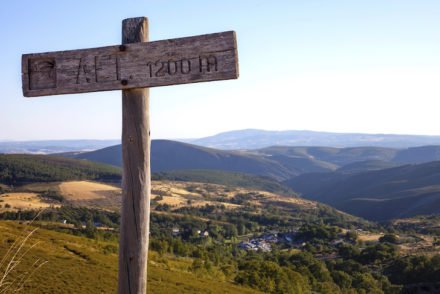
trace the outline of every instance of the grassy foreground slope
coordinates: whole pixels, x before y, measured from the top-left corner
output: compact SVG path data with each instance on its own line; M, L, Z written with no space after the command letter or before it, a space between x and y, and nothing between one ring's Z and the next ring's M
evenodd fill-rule
M11 274L7 280L11 281L23 273L32 271L33 265L37 260L47 262L32 275L24 287L23 293L115 293L117 286L117 243L99 241L43 229L39 229L30 238L22 252L24 252L34 245L26 254L21 261L16 271ZM165 257L160 257L153 252L150 256L148 276L148 293L259 293L258 291L238 286L226 281L217 280L207 277L199 277L187 271L193 260L189 258ZM4 256L15 240L27 234L31 227L8 221L0 221L0 260Z

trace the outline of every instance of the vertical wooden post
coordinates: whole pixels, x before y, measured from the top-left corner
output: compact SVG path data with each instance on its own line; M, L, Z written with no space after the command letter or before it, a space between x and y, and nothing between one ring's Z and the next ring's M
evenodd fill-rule
M150 136L149 113L149 88L136 88L128 90L123 90L122 97L123 118L122 137L123 172L122 183L122 206L120 232L119 257L118 294L145 294L147 289L147 268L149 233L150 193L151 182L150 167ZM148 41L148 21L146 17L125 19L122 24L122 43L124 44ZM123 80L124 85L131 81Z

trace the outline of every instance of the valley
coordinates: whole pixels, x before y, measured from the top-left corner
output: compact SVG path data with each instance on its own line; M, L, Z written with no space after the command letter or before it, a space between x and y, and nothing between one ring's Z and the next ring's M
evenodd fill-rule
M209 290L213 293L220 293L226 289L231 293L242 293L275 292L279 289L295 289L302 291L330 289L330 293L338 293L348 287L362 288L363 279L371 279L372 270L379 264L385 273L390 264L422 255L430 258L439 252L439 245L435 233L428 231L412 231L407 226L417 221L403 219L381 226L344 213L322 204L292 195L287 195L235 186L187 181L155 180L152 187L151 235L149 277L151 286L149 293L161 293L162 289L174 288L181 293L198 293ZM31 258L36 258L52 263L57 262L55 268L63 267L64 271L48 270L44 265L36 271L33 280L25 285L28 293L33 293L34 289L55 289L62 283L66 292L91 291L89 279L93 277L101 281L101 292L114 286L116 273L118 216L121 193L120 188L113 184L86 180L27 184L13 189L1 195L0 199L11 207L0 209L0 225L4 228L3 239L24 230L28 232L33 228L39 229L30 240L43 246L29 247L30 252L23 264L31 263ZM341 283L336 277L340 273L335 269L348 266L348 262L355 262L366 276L349 276L350 286ZM293 279L268 289L267 283L257 283L248 276L257 269L269 281L275 281L290 273ZM399 293L399 286L375 280L368 283L379 294L386 286L386 293ZM298 266L297 262L321 267L321 272L307 274ZM69 277L83 271L82 266L93 272L87 279L76 279L73 284ZM21 205L17 205L8 197L15 195L29 195L21 199ZM29 207L23 202L35 203L36 199L47 207ZM51 278L54 282L50 284L41 281L42 276ZM275 267L275 273L264 272L267 266ZM12 243L3 241L3 252ZM272 264L274 255L279 260ZM426 228L431 225L425 220ZM310 286L309 279L315 283Z
M166 140L154 140L152 144L152 170L156 173L174 174L174 179L187 179L192 177L204 181L215 178L215 173L221 178L225 178L225 174L231 173L252 175L267 178L273 187L278 186L277 190L284 189L286 194L298 192L301 197L326 203L348 213L372 220L379 221L416 216L416 215L437 213L440 208L439 178L440 146L425 146L400 149L384 147L351 147L347 148L298 146L300 147L276 146L253 150L225 151ZM87 153L76 154L74 158L121 166L121 147L118 145ZM217 174L223 171L223 175Z

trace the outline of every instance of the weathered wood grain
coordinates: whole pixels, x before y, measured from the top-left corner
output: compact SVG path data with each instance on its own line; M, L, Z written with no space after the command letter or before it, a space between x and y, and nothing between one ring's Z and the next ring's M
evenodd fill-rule
M149 233L150 195L151 184L150 161L150 133L149 110L149 89L138 88L136 89L123 90L122 95L123 120L122 137L123 174L122 186L123 190L120 231L118 289L119 294L133 293L140 294L145 294L147 287L147 268ZM123 21L123 30L122 39L124 44L148 41L148 23L146 18L131 18Z
M234 79L238 77L238 58L235 31L150 42L144 42L96 48L33 54L26 54L22 56L22 74L23 94L27 97L100 91L162 86L219 80Z

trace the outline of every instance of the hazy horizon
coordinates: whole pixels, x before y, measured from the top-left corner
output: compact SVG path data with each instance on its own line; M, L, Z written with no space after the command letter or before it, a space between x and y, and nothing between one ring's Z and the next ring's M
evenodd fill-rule
M244 131L250 130L270 132L287 132L291 131L304 132L326 133L335 134L350 134L373 135L387 135L395 136L393 135L402 136L413 136L436 137L440 137L440 135L411 134L407 133L377 133L355 132L334 132L314 130L296 130L292 129L282 130L276 130L260 129L249 128L245 129L237 129L226 131L221 132L200 137L176 137L170 138L166 137L162 138L156 138L152 136L152 140L193 140L210 137L226 133ZM5 143L12 142L10 143L18 142L41 142L52 141L56 142L65 141L120 141L122 138L108 138L98 139L90 138L92 139L80 138L52 139L50 138L46 139L42 139L30 140L22 139L12 140L8 140L0 139L0 143Z

